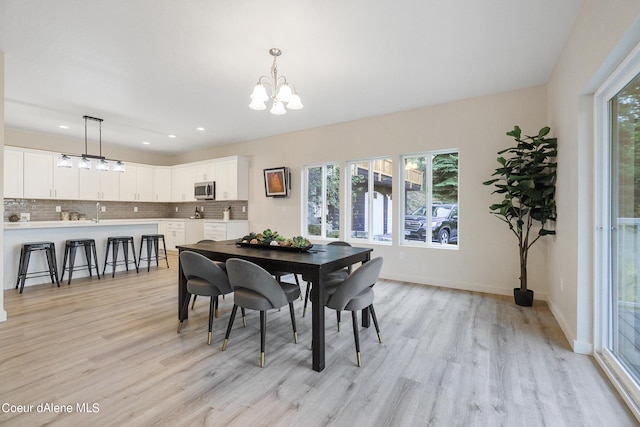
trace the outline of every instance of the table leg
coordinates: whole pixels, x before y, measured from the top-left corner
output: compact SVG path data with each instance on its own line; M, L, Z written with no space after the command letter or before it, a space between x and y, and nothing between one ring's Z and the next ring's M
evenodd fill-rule
M182 267L180 262L180 258L178 256L178 317L180 321L184 320L188 318L188 310L184 310L184 314L182 308L184 304L185 299L190 298L190 294L187 292L186 285L186 277L184 276Z
M312 366L314 370L319 372L325 369L325 337L324 332L325 328L324 321L324 304L322 303L324 299L324 289L325 283L321 280L319 272L314 272L311 278L313 285L311 292L312 312Z

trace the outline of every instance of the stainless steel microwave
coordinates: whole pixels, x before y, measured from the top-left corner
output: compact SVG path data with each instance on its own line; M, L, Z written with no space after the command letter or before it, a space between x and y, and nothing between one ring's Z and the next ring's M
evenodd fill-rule
M199 182L194 184L194 193L195 199L200 200L215 200L215 181L208 181L206 182Z

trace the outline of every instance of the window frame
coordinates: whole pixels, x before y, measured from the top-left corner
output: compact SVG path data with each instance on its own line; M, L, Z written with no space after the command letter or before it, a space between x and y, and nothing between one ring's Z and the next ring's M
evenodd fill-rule
M301 235L305 236L310 239L332 241L340 240L342 233L342 225L340 225L339 237L327 237L326 215L328 210L327 201L327 167L331 166L339 168L340 172L340 182L342 182L343 176L343 168L340 162L332 161L319 163L310 164L302 166L302 195L301 199L303 204L301 225L302 225ZM322 179L321 210L321 235L313 235L309 234L309 225L308 221L309 215L309 201L308 197L309 193L309 169L314 168L322 168L321 175ZM344 223L342 210L343 202L342 186L339 183L338 188L339 193L338 197L339 221L339 225Z
M387 240L373 240L373 215L368 215L367 226L367 238L351 237L353 223L352 218L353 218L352 211L353 206L352 201L352 177L351 166L363 163L369 163L369 170L367 206L368 212L373 212L374 207L373 205L375 186L375 180L371 178L375 171L373 166L375 161L383 161L388 160L392 162L392 172L396 172L393 166L394 156L387 155L346 161L345 165L344 184L344 193L343 195L345 207L345 240L359 244L373 244L389 246L393 244L394 234L393 230L397 228L393 224L393 217L391 219L391 224L388 228L391 232L391 237ZM392 202L394 195L394 182L395 176L392 175L390 199ZM392 204L390 211L392 215L394 211Z
M428 190L427 189L426 200L425 224L432 224L433 198L433 160L436 155L456 153L458 157L458 191L456 204L458 213L457 228L459 237L460 223L460 160L461 154L459 148L449 148L445 149L432 150L401 154L397 169L402 178L402 182L398 183L399 194L397 233L399 246L423 248L428 248L444 250L459 250L460 242L458 238L456 244L448 244L444 245L433 241L431 237L424 241L407 239L405 235L405 224L404 217L412 213L405 211L406 202L405 185L405 164L407 159L422 157L430 159L425 170Z

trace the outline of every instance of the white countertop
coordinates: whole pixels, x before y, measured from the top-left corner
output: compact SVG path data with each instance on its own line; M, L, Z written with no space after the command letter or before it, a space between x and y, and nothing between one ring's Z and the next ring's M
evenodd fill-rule
M104 226L129 225L156 224L160 222L203 221L208 222L225 223L242 222L247 220L235 220L225 221L221 219L196 219L174 218L157 218L153 219L109 219L101 220L97 223L91 220L86 220L64 221L60 220L56 221L34 221L4 222L4 230L19 229L50 228L79 227L95 227Z

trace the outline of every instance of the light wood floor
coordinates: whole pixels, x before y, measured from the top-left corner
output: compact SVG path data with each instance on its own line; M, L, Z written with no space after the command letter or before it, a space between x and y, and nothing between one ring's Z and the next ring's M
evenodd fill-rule
M6 322L0 324L0 404L34 405L30 414L6 413L7 406L0 407L0 425L23 426L153 426L272 426L625 426L637 423L590 357L573 353L545 303L536 302L533 308L519 308L506 297L380 280L376 286L376 309L382 329L383 344L378 344L374 329L360 329L363 367L356 367L350 316L344 312L342 331L336 332L334 312L327 312L327 365L322 374L311 370L310 317L302 318L302 301L296 302L300 343L293 344L288 310L269 312L268 319L266 366L259 369L259 317L250 311L246 329L238 318L225 353L220 349L233 298L221 300L219 318L215 320L212 346L206 346L208 306L206 299L199 299L181 333L177 335L177 285L176 258L170 258L172 268L153 268L151 272L123 273L101 280L80 279L57 288L46 285L26 288L22 296L12 290L5 291ZM52 405L71 405L72 413L54 413ZM99 412L77 412L83 403ZM39 403L48 411L37 412Z

